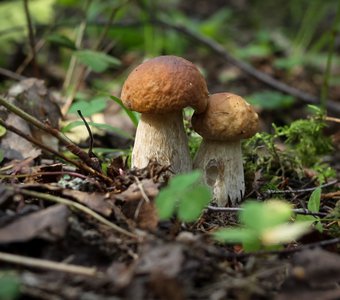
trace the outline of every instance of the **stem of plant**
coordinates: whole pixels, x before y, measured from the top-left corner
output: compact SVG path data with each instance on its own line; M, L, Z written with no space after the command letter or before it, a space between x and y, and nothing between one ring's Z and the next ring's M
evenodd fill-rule
M329 90L329 83L331 75L331 70L333 54L334 54L335 44L336 37L338 33L338 29L340 24L340 3L338 3L337 11L336 14L332 29L330 33L329 49L328 54L326 66L326 69L324 75L323 83L321 93L320 104L324 117L327 113L327 101Z
M16 264L24 266L50 270L57 271L87 276L94 276L99 274L97 268L92 268L75 265L68 264L50 261L41 259L33 258L2 252L0 252L0 261L4 261L4 262Z
M81 159L87 165L86 170L91 174L95 175L99 177L108 183L112 183L111 179L103 174L98 170L96 168L97 166L93 164L93 162L86 152L82 150L76 145L72 143L69 139L56 129L48 126L38 120L24 111L12 104L4 98L0 96L0 105L2 105L10 111L25 120L29 123L46 132L57 138L60 142L66 146L70 151Z
M72 160L58 152L51 148L41 143L35 139L33 137L22 132L16 128L6 123L1 119L0 120L0 125L7 129L8 130L20 136L33 144L37 146L41 149L58 157L69 163L70 163L81 169L82 169L83 166L77 162Z
M34 31L28 5L28 0L24 0L24 9L26 17L28 29L29 38L29 42L31 50L32 55L32 59L35 75L35 77L39 78L39 71L36 59L35 42L35 38Z
M85 72L85 67L81 65L81 69L77 71L77 76L75 76L75 71L77 68L77 59L75 55L72 55L63 85L63 91L66 92L71 85L73 78L73 85L70 92L69 96L67 98L65 103L61 109L62 116L66 115L69 109L72 104L74 98L79 87ZM91 6L92 0L86 0L84 7L84 16L82 21L79 26L75 44L77 49L80 49L87 25L87 13L90 6Z

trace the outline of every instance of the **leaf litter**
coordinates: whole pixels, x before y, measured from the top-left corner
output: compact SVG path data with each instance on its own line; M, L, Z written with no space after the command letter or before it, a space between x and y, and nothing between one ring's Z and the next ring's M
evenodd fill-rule
M222 245L212 240L209 233L222 226L236 223L235 215L205 212L196 223L182 223L177 220L160 221L154 202L160 190L167 184L171 168L161 166L152 161L145 169L128 169L125 161L121 157L113 158L106 174L113 180L111 185L101 183L77 170L52 160L41 163L43 155L39 151L34 155L28 146L20 147L17 141L7 149L15 149L20 155L13 156L10 151L5 153L4 175L0 189L0 262L2 252L14 253L27 257L35 257L43 262L49 261L71 264L97 270L93 275L75 274L64 271L26 267L3 261L0 270L13 270L21 285L22 296L34 299L231 299L291 299L295 298L310 299L311 293L319 299L336 299L338 295L338 257L331 246L324 250L303 250L296 254L267 253L260 255L243 255L241 246ZM137 238L128 237L118 233L91 215L62 204L49 202L20 192L25 190L60 197L85 206L116 225L135 234ZM39 91L34 95L46 97L48 93L38 81L29 83ZM5 188L11 185L12 191ZM286 246L293 248L294 244Z

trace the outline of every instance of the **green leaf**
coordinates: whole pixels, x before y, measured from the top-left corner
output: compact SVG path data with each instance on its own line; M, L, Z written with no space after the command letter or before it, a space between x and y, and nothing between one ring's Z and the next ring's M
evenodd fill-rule
M162 220L166 220L170 218L174 213L178 198L177 198L172 189L164 188L159 193L155 201L159 217Z
M110 96L110 98L116 102L125 112L128 116L134 125L136 128L137 126L139 121L138 114L130 110L123 104L122 100L117 97L113 96Z
M55 44L59 46L73 50L76 50L77 48L75 44L71 39L64 35L55 33L56 34L52 34L47 37L47 41L53 44Z
M110 125L106 124L91 122L87 122L89 126L91 126L108 131L110 131L118 134L129 139L133 139L133 138L130 134L119 128L114 127ZM63 127L61 131L63 132L67 132L79 126L85 126L83 121L77 120L79 121L74 121L70 123Z
M8 273L0 273L0 299L7 300L13 300L19 298L20 294L20 281L18 277L16 275Z
M307 206L309 211L316 213L319 212L320 206L321 193L321 189L319 186L318 188L314 190L310 197L308 201L308 205Z
M224 229L220 229L213 233L213 237L218 241L226 243L242 243L242 244L247 241L253 241L254 239L254 233L252 230L244 228L222 228Z
M179 219L185 222L190 222L194 221L201 215L202 211L211 200L211 194L209 188L205 186L201 185L193 188L193 189L186 191L186 193L182 195L182 198L179 204L177 215L178 215Z
M156 206L161 219L168 219L173 215L176 209L178 217L183 221L193 221L198 218L202 210L207 204L211 197L209 189L199 183L201 176L201 172L197 170L193 171L193 172L185 174L181 174L171 178L167 187L162 189L156 199Z
M77 112L79 109L82 113L84 117L92 116L94 114L103 111L106 107L107 101L109 100L105 97L103 97L99 96L101 97L96 97L90 100L80 100L73 103L69 110L69 113L73 113L77 114Z
M0 137L3 137L6 133L6 128L0 125Z
M0 149L0 163L3 161L4 157L4 150L2 149Z
M79 50L74 52L74 54L78 59L79 61L87 66L92 70L99 73L103 72L109 68L111 66L119 66L121 61L116 58L101 52L89 50Z
M312 222L308 221L304 222L297 222L293 224L289 223L280 224L276 226L263 231L260 238L264 246L265 245L275 245L279 244L292 242L311 230L311 226Z
M202 176L200 171L199 170L195 170L193 171L185 174L181 174L174 177L169 181L169 186L173 188L178 192L180 193L182 191L188 188L194 184L198 182L198 181L201 177Z
M290 205L286 202L274 199L264 202L258 202L252 201L246 202L243 206L244 210L240 212L240 222L244 224L248 228L253 229L259 233L265 229L279 224L288 221L292 213Z
M320 223L320 218L318 216L306 215L297 215L295 219L296 222L309 222L314 224L314 228L320 232L321 234L323 231L323 226L321 222Z
M270 46L265 44L259 44L257 45L252 45L247 47L241 48L237 51L237 55L241 58L243 59L256 58L266 57L270 55L272 52L272 50Z

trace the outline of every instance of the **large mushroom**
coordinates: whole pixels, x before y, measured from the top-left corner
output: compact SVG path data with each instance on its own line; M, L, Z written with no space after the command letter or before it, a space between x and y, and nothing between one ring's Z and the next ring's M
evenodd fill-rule
M194 161L194 167L203 170L204 178L205 183L211 187L213 191L214 198L218 206L226 206L228 203L233 206L240 202L245 192L244 174L242 157L241 140L252 136L257 132L259 124L258 116L250 104L248 104L242 97L229 93L218 93L210 96L207 109L204 113L200 114L195 113L192 118L192 125L195 131L204 138L199 148Z
M142 168L147 166L150 160L155 160L162 165L170 165L173 172L178 173L189 172L192 168L192 163L189 152L187 137L184 128L183 122L182 109L189 106L193 108L196 112L201 113L206 109L208 98L208 92L206 83L204 78L195 65L188 61L180 57L172 56L160 56L149 60L136 67L129 75L124 84L121 93L121 98L125 106L130 109L141 113L141 118L137 128L134 146L132 153L132 167Z

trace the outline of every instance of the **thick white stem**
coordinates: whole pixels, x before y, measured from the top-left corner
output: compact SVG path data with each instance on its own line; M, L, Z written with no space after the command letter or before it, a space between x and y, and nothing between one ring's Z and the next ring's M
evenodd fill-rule
M185 132L183 123L182 112L156 115L152 114L142 114L137 129L134 146L132 154L132 167L142 168L147 166L150 160L155 160L162 165L166 166L170 165L172 170L175 174L180 173L189 172L192 168L192 163L188 147L188 140Z
M199 148L194 161L194 168L201 169L203 173L204 180L207 185L211 187L214 196L214 200L217 202L218 206L225 206L229 203L230 206L236 206L236 204L240 202L245 192L244 173L243 166L241 145L240 141L232 142L222 142L206 140L203 140Z

